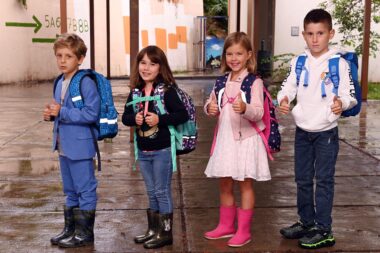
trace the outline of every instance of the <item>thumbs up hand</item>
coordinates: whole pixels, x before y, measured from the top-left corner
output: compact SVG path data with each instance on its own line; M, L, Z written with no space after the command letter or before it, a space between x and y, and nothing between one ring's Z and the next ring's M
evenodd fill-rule
M239 93L237 97L235 99L232 105L233 110L237 113L242 114L245 112L246 108L246 103L243 102L241 95L241 93Z
M333 103L331 107L332 112L336 115L337 115L341 114L343 110L342 109L342 102L339 97L335 96L334 95L333 102Z
M287 96L286 96L280 101L279 110L280 112L285 115L289 113L290 109L289 101Z
M210 103L208 104L207 109L208 114L212 116L216 116L217 115L219 110L218 107L215 96L212 96L211 99Z

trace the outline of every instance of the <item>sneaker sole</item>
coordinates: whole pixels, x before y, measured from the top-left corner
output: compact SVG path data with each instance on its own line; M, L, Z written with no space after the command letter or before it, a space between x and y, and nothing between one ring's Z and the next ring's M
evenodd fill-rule
M242 244L228 244L229 247L235 247L233 248L241 247L251 242L251 239L249 239L249 240L245 242Z
M301 239L304 235L290 236L288 236L280 232L283 237L287 239Z
M335 239L333 238L331 239L326 239L320 242L313 244L309 244L299 243L299 246L306 249L316 249L326 247L330 247L334 245L335 243Z
M292 236L286 235L286 233L280 230L280 233L284 238L289 239L300 239L306 235L307 233L307 229L304 233L300 232L297 234Z
M204 236L205 239L211 240L215 240L220 239L233 237L235 235L233 234L227 234L229 235L225 235L218 237L210 237Z

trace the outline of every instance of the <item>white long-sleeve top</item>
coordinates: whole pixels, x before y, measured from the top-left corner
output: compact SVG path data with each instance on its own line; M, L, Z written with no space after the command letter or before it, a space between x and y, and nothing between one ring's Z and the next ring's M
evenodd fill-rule
M333 83L330 81L325 82L326 97L322 97L322 91L321 87L323 79L329 71L328 63L330 58L340 52L336 49L331 49L327 52L317 58L313 57L308 49L305 52L307 56L305 63L305 67L309 73L308 85L304 87L304 81L305 71L302 71L298 85L297 87L296 72L295 70L297 58L292 59L291 64L290 71L287 78L283 81L281 89L277 96L279 104L286 95L291 103L297 97L297 103L293 109L292 112L296 125L305 131L314 132L325 131L337 126L337 121L340 115L336 115L332 112L331 108L335 94L333 92ZM338 96L342 102L342 109L346 110L351 108L357 104L355 96L354 84L352 80L348 63L344 59L340 58L339 63L339 73L340 79L338 91Z

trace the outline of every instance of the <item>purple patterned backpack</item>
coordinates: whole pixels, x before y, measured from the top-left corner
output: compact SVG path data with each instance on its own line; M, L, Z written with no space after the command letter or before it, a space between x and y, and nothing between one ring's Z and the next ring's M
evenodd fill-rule
M265 129L261 131L253 121L251 123L261 137L265 145L269 157L272 161L273 159L272 153L280 152L281 138L279 129L279 125L275 115L275 107L273 103L272 99L268 91L264 86L264 114L262 120L265 126ZM251 88L256 78L256 76L252 74L248 74L243 81L241 85L241 89L245 94L248 103L250 103L251 95ZM215 93L216 97L219 97L219 92L223 92L223 90L227 81L228 74L226 74L217 78L214 88Z
M189 116L189 120L182 124L175 126L169 126L169 130L171 134L172 151L174 151L174 156L188 153L192 151L196 148L197 138L197 134L196 115L195 107L191 97L187 93L181 89L177 87L173 87L176 91L180 99L183 103L187 111ZM134 111L138 113L139 103L148 100L153 101L156 111L159 115L168 114L164 102L164 91L163 84L158 84L155 89L153 97L142 97L142 92L138 89L134 89L132 92L132 101L125 106L133 105Z

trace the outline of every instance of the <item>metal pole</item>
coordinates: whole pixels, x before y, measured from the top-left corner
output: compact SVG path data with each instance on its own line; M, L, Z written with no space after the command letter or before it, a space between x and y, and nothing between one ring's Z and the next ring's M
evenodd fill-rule
M260 2L259 0L255 0L253 8L254 8L253 13L253 41L254 50L257 52L259 49L260 42L260 38L259 34L260 28L259 23L260 25L260 14L259 16L260 10Z
M368 76L369 54L370 40L371 12L372 0L365 0L364 22L364 31L363 42L362 53L363 51L362 60L361 82L362 94L362 99L363 101L367 101L368 89Z
M131 0L130 3L130 48L130 66L132 69L134 62L139 50L139 1L137 0Z
M241 10L241 1L239 0L237 0L237 27L236 31L239 32L240 32L240 26Z
M200 20L200 34L201 32L200 40L201 44L200 45L201 63L201 70L204 71L206 70L206 47L205 49L206 42L206 38L207 30L206 32L207 22L207 17L202 17Z
M91 69L95 70L95 50L94 35L95 31L94 26L94 2L93 0L89 0L90 22L90 51L91 65Z
M107 30L107 78L109 79L111 75L111 63L110 58L111 60L110 49L110 0L107 0L106 3L106 8Z
M135 60L139 50L139 1L137 0L130 0L130 69L132 70ZM133 135L134 131L134 127L130 127L130 142L134 141Z
M60 0L60 15L61 21L60 25L61 27L61 34L66 33L67 33L67 1L65 0Z

